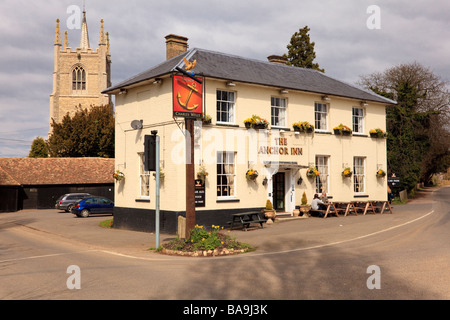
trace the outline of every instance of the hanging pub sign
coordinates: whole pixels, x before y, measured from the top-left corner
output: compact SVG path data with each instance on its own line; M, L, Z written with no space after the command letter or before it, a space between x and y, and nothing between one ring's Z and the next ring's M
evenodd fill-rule
M174 117L194 118L201 119L203 112L203 85L200 78L196 79L199 81L194 80L194 77L174 75L173 78L173 113Z

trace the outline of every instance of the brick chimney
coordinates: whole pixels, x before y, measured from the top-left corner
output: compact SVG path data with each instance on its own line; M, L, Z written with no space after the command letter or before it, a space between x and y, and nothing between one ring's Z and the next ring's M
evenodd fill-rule
M188 47L188 38L181 36L170 34L165 37L166 41L166 56L167 60L168 60L183 53L187 51Z
M269 62L281 64L286 65L287 63L287 58L282 56L276 55L272 55L268 57L267 58Z

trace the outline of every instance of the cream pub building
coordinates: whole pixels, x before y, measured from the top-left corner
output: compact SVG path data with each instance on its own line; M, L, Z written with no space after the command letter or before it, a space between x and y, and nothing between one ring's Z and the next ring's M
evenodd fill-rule
M287 66L280 56L270 56L267 62L196 48L188 49L188 38L170 34L166 38L167 60L156 66L107 89L103 93L116 95L116 170L122 172L125 178L115 183L115 227L150 232L155 229L155 179L153 173L144 171L144 138L156 129L161 140L160 167L163 174L160 194L161 214L161 231L171 233L176 233L178 216L186 213L186 153L184 119L174 117L173 104L177 98L187 103L192 96L178 96L174 89L174 76L191 64L195 65L194 74L203 80L202 92L194 93L202 97L204 120L196 122L194 143L195 153L195 173L207 173L204 179L204 194L199 195L196 217L197 224L225 226L232 213L261 210L269 199L278 213L290 215L300 203L304 192L310 204L315 193L325 193L334 201L378 200L387 201L387 179L376 175L378 170L387 171L386 139L373 137L369 134L372 129L386 130L385 108L396 102L347 84L314 70ZM311 132L294 130L293 123L307 122L315 127ZM341 124L353 129L350 135L333 130ZM263 125L262 129L245 125L250 118ZM344 177L342 173L346 168L353 172L352 177ZM317 176L310 177L307 173L313 167ZM259 176L251 175L255 170Z

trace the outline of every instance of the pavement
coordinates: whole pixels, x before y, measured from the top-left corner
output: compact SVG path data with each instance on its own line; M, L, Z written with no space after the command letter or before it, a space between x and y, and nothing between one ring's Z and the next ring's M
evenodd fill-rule
M276 252L284 252L307 249L349 242L383 232L388 232L393 229L398 228L410 223L418 223L433 211L433 193L440 188L428 188L419 192L417 197L406 204L393 206L393 213L357 215L322 218L315 217L303 218L280 218L275 223L266 225L263 229L256 227L247 231L239 230L228 231L224 228L224 232L242 242L248 243L258 249L248 254L264 254ZM0 226L9 228L21 227L30 232L34 232L57 241L65 241L82 245L92 248L139 258L162 256L149 249L155 247L156 238L155 234L124 230L103 228L99 226L100 222L111 219L111 216L94 216L83 219L56 209L48 210L25 210L14 213L0 213ZM160 239L161 243L174 239L175 235L161 234ZM179 259L192 259L184 257Z

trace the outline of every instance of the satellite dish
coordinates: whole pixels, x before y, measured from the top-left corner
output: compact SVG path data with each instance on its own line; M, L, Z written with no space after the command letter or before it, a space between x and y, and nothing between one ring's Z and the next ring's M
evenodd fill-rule
M136 130L139 130L143 128L143 120L136 120L131 123L131 127Z

